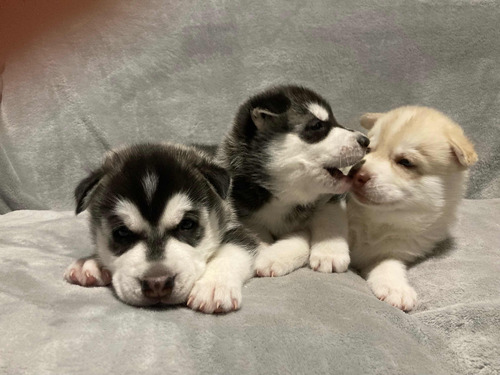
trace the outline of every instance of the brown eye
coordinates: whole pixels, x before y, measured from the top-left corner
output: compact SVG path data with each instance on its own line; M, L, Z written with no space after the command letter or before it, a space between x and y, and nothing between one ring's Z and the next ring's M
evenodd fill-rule
M398 164L406 168L411 168L416 166L408 160L409 159L403 158L399 160L398 159L397 164Z

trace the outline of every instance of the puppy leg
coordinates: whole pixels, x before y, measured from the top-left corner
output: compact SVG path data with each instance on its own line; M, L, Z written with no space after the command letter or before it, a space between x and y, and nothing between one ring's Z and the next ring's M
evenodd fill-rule
M108 286L111 282L111 275L110 271L104 268L99 262L96 255L79 259L75 261L66 269L63 277L67 282L78 285L87 287L102 286Z
M408 283L405 265L401 261L390 259L381 262L369 271L367 278L368 284L373 292L379 299L388 303L404 311L409 311L413 309L417 302L417 295L414 289Z
M345 207L345 202L329 203L316 212L311 224L311 254L309 260L310 267L315 271L324 272L343 272L347 271L350 261L348 242L348 236L347 217Z
M280 239L271 245L261 244L255 263L255 271L258 276L267 277L283 276L295 270L304 266L307 262L310 246L310 235L308 231L298 231Z
M205 313L223 313L239 309L241 305L242 294L241 291L243 285L252 275L253 256L249 251L237 245L229 243L222 246L213 258L207 265L206 271L203 275L195 284L188 299L187 304L191 309L201 311Z

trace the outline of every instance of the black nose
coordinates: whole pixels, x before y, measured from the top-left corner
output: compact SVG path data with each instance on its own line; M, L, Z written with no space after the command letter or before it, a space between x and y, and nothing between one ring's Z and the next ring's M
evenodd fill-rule
M141 289L143 294L147 297L152 297L150 298L159 297L165 297L171 293L175 283L175 277L168 277L164 276L162 277L156 277L146 278L141 280Z
M361 135L357 137L357 141L359 144L361 146L365 148L369 146L370 142L370 140L365 136Z

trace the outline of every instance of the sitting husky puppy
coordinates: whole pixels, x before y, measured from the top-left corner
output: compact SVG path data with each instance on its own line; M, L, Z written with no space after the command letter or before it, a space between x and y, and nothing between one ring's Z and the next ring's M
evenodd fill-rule
M233 178L232 198L238 215L242 222L261 237L262 245L255 262L257 276L281 276L305 265L308 260L312 269L323 272L345 272L350 262L347 240L347 219L339 197L333 195L345 193L350 187L351 179L344 175L340 169L357 163L364 155L370 140L362 134L345 128L338 124L327 101L311 90L296 86L280 86L254 96L241 106L237 114L234 125L218 150L218 158Z
M353 187L348 202L349 230L349 242L353 267L359 269L366 278L371 289L377 297L402 310L409 311L415 306L417 299L416 293L407 280L406 265L428 254L438 241L445 239L464 191L468 168L478 160L472 145L459 126L438 111L423 107L402 107L383 114L365 114L361 120L361 125L370 130L368 134L371 142L371 152L348 173L353 177Z
M253 275L253 254L258 242L239 225L226 198L229 192L230 178L226 171L215 163L205 154L194 148L164 144L146 144L128 147L109 154L101 167L93 172L78 185L75 193L78 213L88 207L90 214L90 225L97 252L97 258L81 259L68 268L65 277L69 282L85 285L104 285L111 281L118 297L128 304L142 306L158 304L177 304L185 302L193 309L209 313L236 310L241 305L241 285Z

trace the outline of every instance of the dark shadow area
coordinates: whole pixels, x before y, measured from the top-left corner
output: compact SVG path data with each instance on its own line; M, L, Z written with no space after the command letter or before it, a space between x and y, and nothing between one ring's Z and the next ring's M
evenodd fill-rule
M437 243L432 251L428 255L413 262L408 265L408 269L409 268L413 267L431 258L439 258L437 259L443 258L449 254L455 247L455 240L451 237Z

